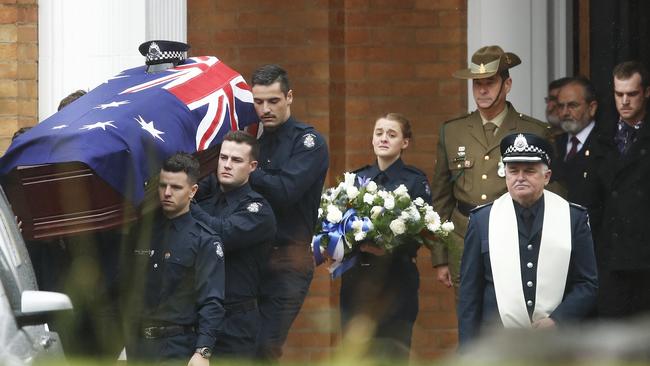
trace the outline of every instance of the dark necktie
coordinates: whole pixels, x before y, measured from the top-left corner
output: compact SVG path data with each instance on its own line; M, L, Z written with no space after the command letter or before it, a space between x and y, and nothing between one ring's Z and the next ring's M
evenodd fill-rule
M488 145L492 145L493 142L495 138L495 131L497 128L496 124L495 124L491 122L488 122L483 125L486 138Z
M622 155L626 153L630 146L633 141L635 135L636 129L624 122L619 122L617 132L615 136L615 140L618 150Z
M388 181L388 177L387 176L384 172L381 172L376 176L375 181L379 186L384 187Z
M572 159L576 154L578 145L580 142L576 136L572 136L571 139L572 145L566 156L565 161L568 161Z
M532 231L532 226L534 217L530 209L526 208L523 208L521 212L521 217L528 234L530 235L531 229Z

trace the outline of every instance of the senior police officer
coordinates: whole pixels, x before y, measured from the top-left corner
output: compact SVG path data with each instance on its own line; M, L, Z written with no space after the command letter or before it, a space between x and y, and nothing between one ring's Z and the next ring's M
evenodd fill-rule
M442 220L451 220L456 228L451 234L450 247L437 246L432 255L432 265L437 268L437 279L448 287L458 286L458 272L469 211L476 206L490 202L506 191L504 166L500 159L498 147L500 139L509 134L515 132L530 132L545 136L548 125L518 112L505 98L513 86L508 70L521 63L520 58L511 52L505 52L498 46L487 46L481 48L473 54L469 68L454 72L453 77L464 79L472 79L473 94L478 110L462 117L445 122L440 129L437 156L431 188L434 208L438 211Z
M255 356L259 315L257 304L262 267L276 233L276 222L270 205L260 194L252 190L248 182L250 174L256 169L259 150L258 142L253 136L243 131L230 131L224 138L220 152L217 173L217 177L210 175L211 180L218 185L213 194L192 205L191 212L194 217L208 224L222 238L226 261L226 292L224 305L226 312L223 329L218 336L214 351L215 356L231 358L251 358Z
M206 225L194 219L190 212L190 202L196 191L199 172L199 162L187 153L177 153L165 161L160 173L158 191L161 207L148 230L141 230L149 234L147 244L133 253L147 261L144 277L144 301L137 307L142 313L136 314L135 330L127 344L127 355L129 359L159 362L168 360L189 361L189 365L209 365L209 358L224 316L223 302L224 294L224 269L223 250L220 237ZM135 283L139 277L137 271L128 277L128 281ZM134 296L143 295L136 286Z
M278 230L261 284L260 311L262 320L258 334L258 357L264 359L278 359L289 330L303 303L313 276L314 266L309 246L316 222L320 197L328 167L328 150L324 138L312 127L293 118L290 109L293 97L286 71L277 65L266 65L257 69L253 74L251 82L255 108L264 130L260 140L259 168L250 175L251 186L268 200L276 216Z
M492 203L476 208L471 212L462 260L458 310L460 346L464 346L477 337L484 328L491 326L510 328L550 328L583 318L595 305L598 285L595 256L587 212L584 207L570 203L559 196L544 189L552 176L549 168L551 147L546 140L534 134L511 134L502 140L500 148L505 165L507 192Z

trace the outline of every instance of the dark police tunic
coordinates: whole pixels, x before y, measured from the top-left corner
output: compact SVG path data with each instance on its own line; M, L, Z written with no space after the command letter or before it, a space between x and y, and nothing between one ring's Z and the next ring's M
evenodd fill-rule
M189 212L170 220L160 216L154 223L145 282L144 301L139 331L134 345L127 349L127 357L152 361L158 361L166 359L190 359L197 347L213 347L218 332L222 325L224 310L222 303L224 296L224 265L222 244L218 235L204 224L196 221Z
M417 251L420 246L416 243L409 243L395 249L393 253L381 257L362 252L357 253L358 260L354 267L345 272L342 277L340 303L343 330L356 315L363 314L368 315L378 323L374 338L378 341L376 352L391 357L407 358L411 340L412 328L417 316L418 310L419 273L416 264ZM431 204L431 195L426 175L418 169L404 164L400 158L382 172L377 165L369 165L354 172L359 176L372 179L379 186L389 190L394 190L401 184L405 184L412 199L421 198L427 203Z
M226 292L225 303L226 315L222 332L218 336L214 352L215 356L225 355L227 357L253 357L255 353L256 338L259 320L257 301L263 266L276 232L276 224L272 209L266 200L246 183L242 186L226 192L217 187L214 195L192 205L192 215L209 226L219 234L223 241L226 263ZM212 179L215 184L216 180L212 174Z
M483 328L502 325L498 309L492 272L489 247L489 220L492 203L474 209L471 213L461 265L461 282L458 305L459 345L464 346L475 339ZM585 208L570 203L571 237L571 254L564 293L562 301L549 316L559 324L581 319L586 316L595 304L598 282L593 243L588 223L588 216ZM530 224L526 223L522 206L515 204L515 211L517 215L521 283L529 316L533 313L537 300L534 284L538 283L537 276L538 262L544 218L544 200L542 198L530 208Z
M250 175L250 183L253 189L263 195L272 206L277 222L277 232L261 287L260 310L262 321L258 337L259 346L258 353L259 358L279 358L291 324L298 313L306 295L313 275L313 263L309 247L317 218L317 211L329 161L327 146L323 137L312 127L298 121L291 117L274 131L265 131L260 140L259 168Z

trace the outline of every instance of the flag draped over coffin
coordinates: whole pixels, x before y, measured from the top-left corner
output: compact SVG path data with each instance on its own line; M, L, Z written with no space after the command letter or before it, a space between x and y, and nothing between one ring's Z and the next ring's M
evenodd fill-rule
M175 68L149 75L144 66L121 72L87 94L17 138L0 160L0 175L6 175L15 167L66 162L84 162L101 178L136 205L143 200L145 187L149 179L158 173L162 162L171 155L179 151L193 153L219 144L228 131L254 125L258 120L254 109L252 94L243 77L216 58L207 56L187 59Z

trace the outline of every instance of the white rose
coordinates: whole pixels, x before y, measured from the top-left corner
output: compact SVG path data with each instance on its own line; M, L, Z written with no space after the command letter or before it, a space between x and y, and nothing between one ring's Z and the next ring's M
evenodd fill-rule
M356 175L355 173L344 172L344 184L349 187L355 185Z
M404 221L399 218L394 220L389 224L389 227L394 234L397 235L403 234L405 232L406 228Z
M390 196L390 195L387 191L383 190L379 190L377 193L381 198L385 200L386 198Z
M384 207L388 210L392 210L395 206L395 201L393 197L391 196L387 196L385 199L384 203Z
M440 216L434 211L427 211L425 215L425 221L427 224L432 223L436 223L434 224L440 225Z
M373 206L370 211L371 217L371 219L375 219L383 212L384 208L380 206Z
M434 233L440 230L441 226L439 222L434 222L432 223L427 223L427 225L426 226L429 231Z
M369 205L373 203L375 198L375 195L369 193L365 193L363 197L363 199L364 203L369 204Z
M318 210L318 218L321 219L323 215L323 210L324 209L320 208Z
M421 216L418 210L415 206L411 205L407 210L411 220L414 221L419 221L421 217Z
M373 193L377 191L377 185L374 181L370 181L367 185L366 188L367 192Z
M346 188L346 192L348 196L349 200L353 200L358 196L359 192L358 188L356 186L352 185L353 186L349 186Z
M399 217L401 219L405 221L411 220L411 217L408 211L407 210L403 210L405 211L402 211Z
M341 221L343 215L341 211L336 206L332 205L328 205L327 210L327 218L325 219L331 223L337 223Z
M366 237L366 232L362 231L361 231L354 233L354 240L358 242L364 240Z
M360 220L356 220L352 222L351 227L354 231L360 231L362 228L363 222Z
M400 184L393 192L396 196L408 196L408 190L405 186L404 184Z
M421 207L425 204L424 200L420 197L417 197L413 202L416 206Z
M453 222L449 221L448 221L442 224L442 230L444 230L446 232L450 232L454 230L454 226Z

